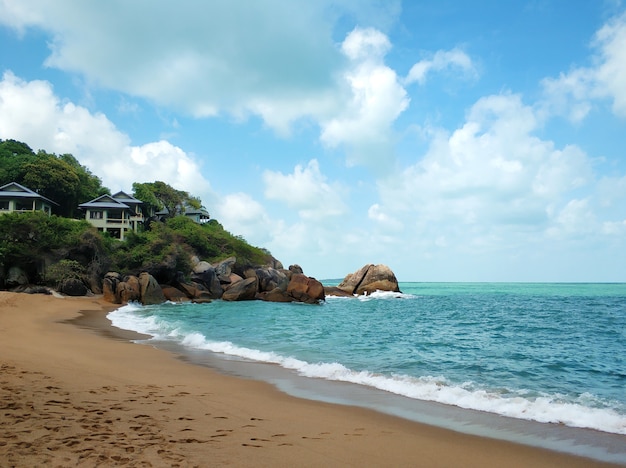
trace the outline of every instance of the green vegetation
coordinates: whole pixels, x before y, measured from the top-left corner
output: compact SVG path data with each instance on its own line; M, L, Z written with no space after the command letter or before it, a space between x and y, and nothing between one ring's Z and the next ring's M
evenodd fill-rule
M128 234L126 241L121 242L97 231L93 226L84 220L72 219L79 216L78 205L110 191L101 185L101 181L69 154L59 156L41 151L34 153L28 145L14 140L0 140L0 186L10 182L17 182L60 204L59 215L48 216L41 212L4 214L0 216L0 286L8 268L18 266L26 272L31 282L55 287L65 279L80 279L86 282L99 282L107 271L114 270L124 273L149 272L161 282L172 281L179 271L186 275L192 270L192 256L214 263L234 255L237 259L236 268L266 264L272 262L272 255L266 250L252 246L243 239L228 232L215 219L201 225L182 215L186 207L199 208L202 201L186 192L174 189L162 181L133 184L133 196L143 202L146 211L167 209L169 215L165 222L152 222L142 231Z
M71 154L64 154L59 156L40 150L36 153L26 144L12 140L0 141L0 186L14 181L60 204L56 214L66 217L76 217L78 213L78 205L105 193L111 193L108 189L102 186L100 179L83 166Z

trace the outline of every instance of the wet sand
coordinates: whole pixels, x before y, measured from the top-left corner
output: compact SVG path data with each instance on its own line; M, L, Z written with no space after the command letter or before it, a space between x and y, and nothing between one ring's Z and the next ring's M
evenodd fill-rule
M0 292L0 466L135 466L139 467L200 466L320 466L529 467L575 467L616 466L584 458L498 440L469 435L413 422L365 409L301 399L284 394L266 383L224 375L180 359L173 353L130 342L136 335L110 327L104 315L113 307L99 298L61 298Z

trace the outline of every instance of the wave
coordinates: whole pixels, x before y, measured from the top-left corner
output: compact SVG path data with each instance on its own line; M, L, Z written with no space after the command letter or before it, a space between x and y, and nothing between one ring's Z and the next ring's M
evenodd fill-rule
M386 375L367 371L352 370L337 362L325 363L312 363L277 353L242 347L227 341L211 341L199 332L185 333L176 323L158 319L153 316L141 316L135 313L142 306L131 303L107 315L114 326L132 330L153 336L156 340L172 340L188 348L208 351L230 357L259 362L275 364L295 372L300 376L346 382L370 387L414 399L436 402L468 409L488 412L509 417L547 423L563 424L571 427L586 428L618 434L626 434L626 416L618 411L619 404L602 401L587 392L574 399L568 399L561 395L535 394L521 390L501 389L489 390L476 387L471 381L456 385L442 376L429 376L415 377L399 374ZM391 298L388 294L375 296L375 292L369 299Z
M371 294L357 295L352 296L361 301L379 300L400 299L414 299L418 297L414 295L400 292L384 291L377 290ZM346 296L326 296L326 300L349 300L353 298Z

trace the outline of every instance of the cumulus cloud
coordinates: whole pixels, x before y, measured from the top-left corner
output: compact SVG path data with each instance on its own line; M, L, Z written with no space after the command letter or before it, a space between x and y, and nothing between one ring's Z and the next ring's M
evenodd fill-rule
M384 64L384 58L391 45L387 37L379 31L370 28L366 29L357 28L348 35L342 45L342 51L350 61L350 66L342 77L349 89L349 98L342 104L342 108L331 119L321 121L321 141L331 147L346 145L349 153L348 160L349 164L367 163L374 164L388 163L388 159L391 154L392 132L392 124L396 119L408 106L410 101L405 90L400 83L396 72Z
M478 73L470 57L463 51L457 48L447 51L441 50L436 52L431 58L420 61L413 65L404 81L406 85L416 82L423 85L429 73L442 71L450 69L463 72L469 78L475 78Z
M278 231L279 233L282 229L283 223L279 221L272 221L263 206L248 194L242 192L238 192L222 197L220 201L215 207L215 217L225 226L234 233L242 236L255 245L267 245Z
M383 210L391 215L402 215L406 225L412 227L424 243L434 246L443 239L447 245L454 239L477 248L485 247L500 248L516 238L541 238L552 227L558 227L559 231L571 234L585 226L585 233L592 225L590 216L584 217L587 206L576 202L576 193L590 188L595 182L590 158L579 148L572 145L557 149L551 141L542 140L534 135L538 127L538 120L532 108L524 104L519 95L506 94L490 96L480 99L469 111L464 125L451 133L441 130L434 132L430 148L423 158L394 177L380 182L379 186L384 202L378 211Z
M313 159L304 167L298 164L291 175L267 170L263 174L263 179L265 186L265 198L281 201L291 208L297 210L300 216L305 219L317 220L329 217L338 216L346 212L347 208L341 197L343 190L338 184L329 184L326 177L321 173L318 161Z
M189 191L205 200L214 197L209 182L201 176L199 163L181 149L164 140L137 146L131 145L129 137L118 130L104 114L92 112L71 102L63 101L56 96L49 82L37 80L28 82L20 79L10 72L6 72L0 82L0 138L24 141L36 150L41 149L59 154L71 153L95 174L102 178L104 185L114 190L130 190L133 182L147 182L162 180L179 189Z
M596 34L592 44L596 52L593 58L594 65L590 67L577 67L566 73L561 73L558 78L547 78L542 81L546 98L545 106L552 112L563 115L575 122L579 122L584 119L593 107L593 102L598 99L609 99L612 103L612 109L615 114L621 117L626 117L626 12L605 24Z

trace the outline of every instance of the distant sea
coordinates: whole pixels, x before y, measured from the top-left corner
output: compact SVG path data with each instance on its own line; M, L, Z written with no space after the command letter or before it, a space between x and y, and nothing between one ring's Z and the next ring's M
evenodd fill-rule
M322 305L215 301L209 304L165 304L157 306L127 305L108 315L114 326L151 335L150 344L173 346L197 360L203 355L226 362L267 364L301 380L296 386L310 386L308 396L314 396L319 381L351 383L352 387L342 387L340 402L354 405L366 389L376 395L373 407L385 411L386 397L394 415L411 417L411 403L429 402L540 423L626 435L626 284L432 283L400 283L401 293L378 292L361 298L329 298ZM613 460L626 464L626 452ZM336 285L331 279L323 284ZM255 376L262 379L264 371Z

